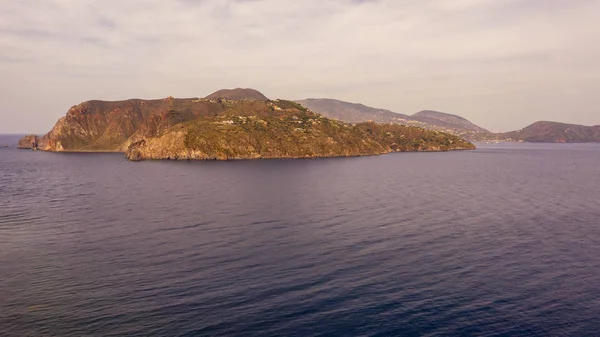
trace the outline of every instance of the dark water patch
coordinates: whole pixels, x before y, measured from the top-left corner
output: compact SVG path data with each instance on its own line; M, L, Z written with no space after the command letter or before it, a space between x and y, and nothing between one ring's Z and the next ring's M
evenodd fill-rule
M375 157L304 160L272 160L229 162L126 162L121 154L60 154L7 150L0 153L0 334L8 336L41 335L154 335L177 336L208 335L481 335L500 336L593 335L600 327L596 319L600 313L600 169L600 146L592 144L488 144L476 151L447 153L401 153Z

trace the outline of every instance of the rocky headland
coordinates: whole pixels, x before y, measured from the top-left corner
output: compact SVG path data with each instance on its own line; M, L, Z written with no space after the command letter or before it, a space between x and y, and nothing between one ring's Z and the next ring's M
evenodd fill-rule
M352 124L327 118L309 110L295 102L283 100L270 100L259 92L251 89L219 90L204 98L177 99L172 97L157 100L95 101L84 102L70 108L65 117L60 118L50 132L42 137L26 136L21 142L23 148L32 148L34 144L42 151L103 151L125 152L128 160L163 159L185 159L218 160L269 158L304 158L373 155L399 151L441 151L474 149L473 145L457 136L433 130L394 124L379 124L371 122Z

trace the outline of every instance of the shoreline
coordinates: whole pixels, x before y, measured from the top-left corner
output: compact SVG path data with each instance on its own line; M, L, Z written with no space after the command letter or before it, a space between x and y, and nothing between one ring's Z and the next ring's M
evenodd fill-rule
M269 156L249 157L245 158L241 157L235 158L176 158L178 157L170 158L171 157L163 158L145 158L135 159L125 158L130 162L153 161L240 161L263 160L292 160L296 159L300 160L305 159L315 159L338 158L354 158L363 157L378 156L396 153L437 153L459 151L473 151L477 149L476 147L474 148L467 148L443 150L427 150L405 151L393 151L378 153L361 154L351 155L319 155L297 156Z
M462 148L461 149L435 150L398 151L392 151L388 152L367 154L349 155L331 155L295 156L284 156L274 157L267 156L263 157L243 158L207 158L203 159L197 158L143 158L139 160L133 160L126 158L125 159L130 162L151 161L239 161L266 160L315 159L338 158L353 158L374 156L378 156L396 153L435 153L459 151L473 151L478 148ZM16 148L19 150L27 150L60 154L61 153L67 153L71 154L82 153L94 153L105 154L112 153L117 154L117 153L126 155L128 153L124 151L98 150L71 150L59 151L37 150L22 148Z

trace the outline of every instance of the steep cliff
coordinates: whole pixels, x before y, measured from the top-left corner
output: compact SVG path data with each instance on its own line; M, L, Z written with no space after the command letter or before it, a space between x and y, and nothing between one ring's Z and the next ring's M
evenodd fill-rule
M154 100L145 100L135 99L111 102L103 101L90 101L79 104L69 109L65 117L59 119L52 130L41 139L44 145L41 149L49 151L109 151L124 152L130 144L141 138L157 136L174 125L202 116L209 116L216 115L224 109L223 104L208 100L190 99L177 99L170 97L164 99Z

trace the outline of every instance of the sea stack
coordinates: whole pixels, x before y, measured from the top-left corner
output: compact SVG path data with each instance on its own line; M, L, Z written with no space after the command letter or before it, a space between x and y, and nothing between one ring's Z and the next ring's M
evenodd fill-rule
M38 150L39 146L39 140L40 140L39 136L35 135L27 135L19 140L17 147L20 149L29 149Z

